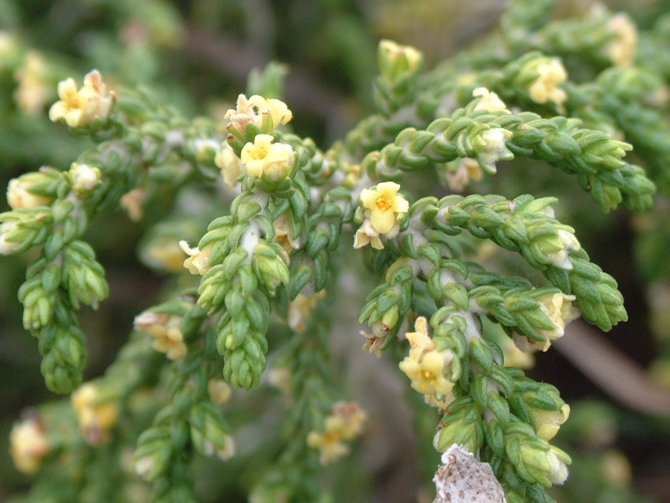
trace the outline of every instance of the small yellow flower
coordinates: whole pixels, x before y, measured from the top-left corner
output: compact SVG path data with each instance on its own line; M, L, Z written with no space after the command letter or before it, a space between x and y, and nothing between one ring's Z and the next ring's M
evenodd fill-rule
M561 425L565 423L569 417L570 413L570 408L568 404L564 404L559 410L547 410L532 408L531 411L535 420L535 426L537 434L543 439L548 441L555 437L559 430Z
M499 97L497 93L489 91L486 87L480 87L473 90L473 97L481 97L481 99L474 108L474 111L478 111L482 110L490 112L494 112L503 111L507 113L510 113L505 104Z
M225 381L221 379L210 379L208 382L208 393L211 400L214 404L218 405L222 405L229 401L232 395L232 387Z
M273 143L274 139L271 135L263 134L257 134L253 143L249 142L243 148L241 154L241 161L248 175L259 178L264 176L273 182L277 182L291 174L292 169L295 159L295 153L290 145L282 143Z
M434 351L436 347L432 339L428 334L428 326L427 319L423 316L416 319L415 324L415 332L406 332L406 338L410 343L410 354L413 358L418 359L422 357L426 352Z
M178 316L162 313L145 312L135 318L134 322L134 326L136 330L147 332L155 338L152 345L155 350L166 354L169 359L174 360L181 358L189 351L183 339L183 335L180 329L182 318Z
M27 113L34 115L41 113L44 106L51 95L52 91L46 75L47 71L43 56L39 53L35 51L30 51L26 56L24 65L15 71L15 80L19 83L14 95L18 108Z
M93 383L86 383L71 395L72 405L77 416L83 435L90 444L97 445L110 441L110 436L109 431L117 424L118 418L118 404L112 400L104 400L101 396L99 389Z
M248 99L244 94L239 94L237 102L236 109L230 109L224 114L224 119L229 120L232 128L241 133L245 131L248 124L252 123L265 133L269 133L273 130L281 125L287 124L292 118L292 113L284 102L276 99L266 99L257 95L252 96ZM270 118L268 120L264 121L264 117Z
M416 359L411 356L406 357L399 365L400 369L410 378L412 388L425 395L431 394L442 395L442 396L450 394L455 384L444 377L444 373L449 370L449 365L453 358L453 353L449 350L441 352L435 351L430 351L422 356L420 359Z
M364 221L356 234L354 248L360 248L371 242L373 248L382 249L383 245L380 239L381 235L391 238L397 235L400 227L400 218L406 214L409 208L409 203L399 192L400 186L393 182L384 182L371 189L363 189L360 195L360 201L364 209Z
M317 305L319 300L323 299L326 295L326 290L322 290L315 294L308 296L302 293L298 294L296 298L289 303L288 323L290 328L296 332L303 332L306 328L306 323L311 317L313 312Z
M17 469L26 474L32 474L38 471L44 459L50 451L50 444L44 426L39 419L35 417L31 417L20 422L14 425L10 434L10 452Z
M363 425L367 419L367 414L359 408L358 404L354 403L338 402L333 407L330 414L325 418L324 430L314 430L310 432L307 437L307 445L312 448L319 449L320 453L320 464L325 465L349 453L349 448L343 441L352 439L361 433Z
M277 218L273 223L275 234L273 241L281 244L285 251L290 254L294 250L301 247L301 241L300 237L294 237L291 222L288 214L284 213Z
M85 76L84 84L79 90L72 77L58 83L58 95L60 99L50 108L49 117L53 122L63 120L71 127L88 127L96 121L105 122L110 115L115 99L114 93L106 94L106 90L100 74L96 69Z
M540 64L535 70L540 74L534 82L530 85L528 89L531 98L535 103L543 104L551 101L558 105L562 105L567 100L567 94L557 86L567 80L568 75L564 67L559 59L552 59L547 62Z
M540 308L550 319L554 324L554 329L548 330L538 329L538 332L546 337L544 342L532 340L527 337L515 334L514 342L518 348L525 352L537 350L547 351L553 341L563 336L565 331L565 326L571 321L577 318L580 314L578 310L571 303L577 298L572 295L566 295L562 293L548 294L535 299L540 303Z
M123 195L120 200L121 207L125 209L130 219L135 222L140 221L143 216L143 205L147 195L147 190L143 188L136 188Z
M196 247L191 248L185 240L179 242L180 249L189 256L183 263L184 267L190 271L193 275L204 275L211 267L209 260L213 244L205 246L202 251Z
M273 129L286 124L292 119L292 112L288 108L286 104L280 100L276 99L266 99L258 95L254 95L249 98L249 103L254 107L256 107L260 115L268 114L272 117Z
M471 180L480 181L483 177L482 169L479 164L475 159L469 158L464 158L457 161L457 168L453 171L450 170L445 173L447 183L450 189L455 192L462 192Z
M638 39L638 34L636 26L626 13L618 13L610 18L606 26L611 31L615 33L616 37L605 46L605 52L614 65L618 67L627 67L632 65L635 55Z
M233 188L244 173L243 167L240 160L234 152L227 142L223 142L221 148L215 157L214 161L217 167L221 169L223 178L228 187Z
M25 184L21 179L11 179L8 185L7 194L7 200L9 205L12 209L31 208L48 205L53 201L49 198L36 195L29 192L30 186Z

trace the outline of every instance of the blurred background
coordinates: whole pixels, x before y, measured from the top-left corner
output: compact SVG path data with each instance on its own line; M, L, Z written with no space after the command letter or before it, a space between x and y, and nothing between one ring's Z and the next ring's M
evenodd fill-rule
M144 0L0 0L0 182L5 187L9 179L47 164L65 170L88 143L47 120L48 107L56 100L56 82L70 76L79 80L94 67L101 71L109 87L147 85L188 117L205 114L220 118L247 86L249 74L275 60L286 67L285 100L294 113L293 128L300 136L311 136L324 150L372 111L372 85L376 72L376 46L382 37L422 49L428 68L495 29L506 2L499 0ZM670 394L670 270L662 256L668 252L668 201L659 198L655 212L637 217L622 209L604 216L570 179L551 171L538 172L532 164L517 164L479 187L511 197L524 193L561 196L560 214L570 223L594 262L618 280L631 320L614 328L605 339L640 370L635 382L622 370L619 375L632 393L654 405L664 385ZM537 357L533 378L554 384L572 407L572 416L557 440L575 459L568 484L551 494L560 502L670 502L670 408L650 413L649 407L616 399L618 383L597 381L599 377L555 348ZM146 220L132 223L123 212L99 217L86 236L107 271L112 294L97 311L82 310L82 327L88 338L89 360L87 379L102 374L130 333L134 316L159 300L171 279L143 265L138 251L142 235L170 209L157 207ZM371 372L362 370L372 365L383 389L373 383L358 384L377 404L398 444L390 447L373 435L365 444L371 491L379 501L422 501L438 456L433 453L417 467L416 459L432 449L429 439L438 419L433 412L413 412L405 384L385 365L372 362L356 341L351 367L368 381ZM1 257L0 263L0 502L29 488L32 480L15 470L8 452L9 430L24 408L55 398L43 385L37 343L21 326L21 307L15 296L31 256ZM643 30L670 11L670 0L612 0L607 3L611 10L626 10ZM357 334L355 290L340 299L342 318L335 331ZM595 3L585 0L559 0L555 16L585 15ZM599 359L616 369L608 350L589 347L591 362ZM356 467L345 460L332 474L343 481ZM205 487L199 489L202 501L223 501ZM386 449L384 464L367 451ZM579 325L573 330L591 332L595 329ZM244 501L232 494L224 501ZM340 347L342 356L351 350Z

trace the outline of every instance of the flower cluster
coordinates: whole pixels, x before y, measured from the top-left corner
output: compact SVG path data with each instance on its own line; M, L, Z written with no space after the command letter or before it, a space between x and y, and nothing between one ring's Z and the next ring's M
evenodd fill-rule
M360 201L364 209L363 214L364 221L355 236L354 248L360 248L370 243L373 248L382 250L384 246L381 240L381 235L391 239L398 234L402 220L409 208L409 203L403 196L398 193L400 186L393 182L383 182L370 189L364 189L360 195Z
M183 335L180 329L182 318L178 316L162 313L156 313L148 311L137 316L134 321L134 326L136 330L147 332L155 338L152 345L155 350L165 354L170 360L177 360L183 357L187 353L188 349L184 341Z
M58 83L58 95L60 99L49 109L49 118L54 122L63 120L70 127L84 128L103 123L108 119L115 101L115 93L106 94L106 87L98 70L94 70L85 76L84 84L79 90L72 77Z
M15 424L12 429L10 435L10 452L17 469L24 473L29 474L37 472L45 458L51 450L50 442L46 432L44 426L38 417L28 417L19 423Z
M410 378L412 388L424 395L427 403L441 409L445 409L454 398L452 391L455 384L451 377L452 365L455 355L451 349L440 350L428 333L427 319L419 316L415 323L415 332L409 332L405 335L410 343L410 353L399 365L400 369Z
M117 424L119 411L118 410L118 405L114 397L104 397L99 388L91 383L86 383L73 393L71 397L72 405L78 419L82 433L88 442L93 445L97 445L110 441L110 430Z
M314 430L308 433L307 442L309 447L320 450L320 464L325 465L336 460L342 456L348 454L350 448L343 442L352 439L361 433L363 425L367 418L367 414L359 408L358 404L354 402L338 402L332 408L331 413L326 418L323 430Z

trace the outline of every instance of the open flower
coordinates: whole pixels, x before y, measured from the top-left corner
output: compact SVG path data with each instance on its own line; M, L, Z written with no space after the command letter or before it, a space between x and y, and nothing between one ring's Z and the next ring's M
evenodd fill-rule
M155 350L166 354L169 359L174 360L182 358L188 351L180 327L182 320L180 316L172 315L164 313L145 312L135 318L134 322L134 326L136 330L147 332L155 338L152 345Z
M110 431L116 424L118 420L118 405L115 400L106 399L102 397L99 389L93 383L86 383L71 395L72 405L77 416L83 435L90 444L97 445L110 441Z
M49 118L54 122L63 120L71 127L89 127L96 121L105 122L109 116L115 100L115 93L106 94L106 87L102 80L101 75L96 69L85 76L84 84L79 90L72 77L58 83L58 95L61 100L53 104L49 112Z
M185 240L179 242L180 249L189 256L183 263L184 267L190 271L193 275L204 275L211 267L209 260L212 246L211 244L206 246L201 250L197 247L191 248Z
M44 459L50 451L50 443L43 424L37 417L30 417L14 425L10 434L10 453L17 469L26 474L32 474L38 471Z
M292 118L292 113L283 101L275 99L266 99L258 95L253 95L249 99L243 94L239 94L237 102L236 109L229 109L225 114L224 119L229 120L232 128L239 133L244 133L248 124L252 123L264 133L269 133L273 130L281 125L287 124Z
M278 182L287 177L291 174L295 159L295 153L290 145L282 143L273 143L274 139L271 135L263 134L257 134L253 143L249 142L243 147L241 154L241 161L247 173L252 176L260 178L263 177L273 182Z
M357 403L353 402L339 402L333 405L331 412L326 418L323 430L314 430L309 433L307 439L308 446L320 450L320 463L324 465L336 460L349 452L349 448L344 441L353 439L361 433L363 425L367 419L367 414L361 410Z
M539 64L535 70L539 75L531 84L528 89L530 97L536 103L543 104L551 101L558 105L562 105L567 100L567 94L557 86L567 80L567 72L559 59L550 59L549 61Z
M407 212L409 208L409 203L399 192L400 186L393 182L384 182L371 189L364 189L360 195L360 201L364 210L364 222L356 233L354 247L359 249L369 243L378 250L383 248L380 236L391 238L397 235L401 223L401 219Z
M410 343L409 355L399 364L399 368L410 378L412 388L424 395L435 395L434 403L441 403L452 391L454 384L448 377L451 373L451 364L454 358L454 354L451 349L439 350L434 342L427 332L427 319L421 316L415 323L416 332L409 332L405 335Z

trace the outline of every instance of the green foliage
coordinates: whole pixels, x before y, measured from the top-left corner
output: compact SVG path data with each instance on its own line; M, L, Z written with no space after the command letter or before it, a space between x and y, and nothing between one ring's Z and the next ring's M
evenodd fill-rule
M357 100L366 100L360 121L328 148L303 133L302 110L290 101L291 65L273 63L249 73L247 90L227 112L190 117L206 100L189 97L193 78L167 79L183 44L197 52L207 46L171 2L74 2L70 24L56 34L62 54L31 52L40 40L18 39L21 14L50 24L27 6L0 1L7 43L0 38L0 71L10 70L18 82L13 105L0 107L8 130L18 131L32 120L25 137L44 135L45 145L33 154L16 152L0 141L9 161L30 162L32 171L11 178L6 196L11 209L0 214L0 254L25 256L25 281L18 289L24 329L36 337L46 388L72 398L44 403L11 430L12 456L22 472L41 472L33 488L13 501L215 501L228 491L247 494L250 501L336 501L347 491L324 482L322 467L356 449L356 438L385 417L368 414L361 379L338 348L360 345L403 372L379 371L381 381L409 383L431 408L416 405L440 454L458 444L489 465L508 502L550 503L556 486L565 483L572 457L551 442L571 411L555 386L531 378L514 366L513 345L526 353L549 348L577 316L606 332L629 318L616 280L590 259L573 226L556 217L584 192L592 212L649 211L661 235L641 238L638 247L650 281L665 273L663 243L668 241L656 199L669 195L670 165L666 97L670 71L653 66L651 54L667 40L667 19L639 35L641 51L634 59L637 30L628 17L603 10L587 16L554 20L552 1L513 0L506 7L497 33L428 69L419 50L382 39L377 55L379 71L371 98L360 83L369 71L369 36L349 1L319 2L310 7L328 21L307 39L323 35L339 49ZM115 294L116 277L101 265L128 244L111 235L96 243L96 227L121 207L136 224L119 219L120 233L140 232L140 259L166 276L161 299L136 299L135 330L103 375L91 380L87 374L86 314ZM278 54L291 51L292 35L310 27L295 23L302 4L211 2L193 2L193 17L201 20L216 12L279 30ZM531 180L515 179L513 168L526 162L556 181L548 197ZM64 56L73 47L64 41L90 18L95 20L81 60ZM57 85L59 101L48 111L51 121L67 124L71 138L59 137L59 126L46 124L45 107L55 100ZM515 194L503 195L489 188L498 179L512 178ZM356 309L363 339L340 325ZM323 97L306 101L314 113L332 113ZM79 88L79 66L96 65ZM260 29L250 48L268 46ZM592 469L577 456L573 471ZM15 85L2 73L1 93ZM360 500L375 498L362 486ZM52 142L62 150L49 158ZM334 56L319 44L325 60ZM54 13L67 6L55 1Z

